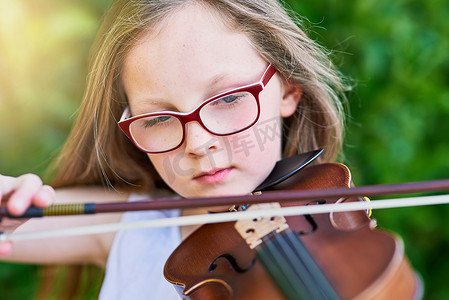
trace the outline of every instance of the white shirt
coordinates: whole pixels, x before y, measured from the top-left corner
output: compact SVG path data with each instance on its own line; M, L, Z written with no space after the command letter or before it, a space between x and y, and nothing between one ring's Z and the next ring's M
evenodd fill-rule
M105 276L99 297L100 300L115 300L164 299L162 300L180 299L172 284L166 281L163 275L163 268L168 257L181 242L180 227L164 227L160 228L139 229L119 231L116 235L108 258ZM131 222L179 216L179 210L165 210L158 211L127 212L123 214L121 222ZM130 197L130 201L135 201L143 197L134 195Z

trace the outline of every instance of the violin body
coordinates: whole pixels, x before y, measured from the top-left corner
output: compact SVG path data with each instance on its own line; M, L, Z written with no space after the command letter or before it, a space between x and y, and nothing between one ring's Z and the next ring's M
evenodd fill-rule
M389 233L375 229L375 223L364 211L340 213L285 217L287 224L305 246L317 265L341 299L418 299L421 294L421 287L405 256L402 242ZM285 295L272 280L273 275L268 273L256 258L257 249L250 249L245 241L235 228L233 222L204 225L187 238L171 255L164 268L164 275L168 281L174 284L181 296L196 299L286 299ZM351 176L349 170L342 164L329 163L307 167L282 184L284 188L306 190L351 187ZM359 201L359 199L322 199L322 201L291 203L281 206L316 205L327 203L337 203L345 201Z

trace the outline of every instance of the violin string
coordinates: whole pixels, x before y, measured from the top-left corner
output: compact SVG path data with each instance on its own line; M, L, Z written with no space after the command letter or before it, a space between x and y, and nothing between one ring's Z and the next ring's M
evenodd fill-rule
M288 249L289 253L286 253L285 257L290 258L289 262L290 266L301 267L301 269L294 268L298 273L299 276L308 278L310 277L313 281L314 286L308 286L309 288L314 287L315 289L312 299L317 299L316 296L320 299L338 299L337 295L329 283L303 243L300 237L296 235L296 233L289 231L288 233L283 235L281 241L283 249Z
M288 240L284 234L280 241L280 246L284 251L284 256L288 261L288 266L295 271L297 277L301 278L303 282L308 281L303 288L305 288L309 296L308 299L322 299L322 294L319 287L319 283L316 279L316 275L310 267L307 261L310 257L309 257L307 252L302 251L303 249L297 249L293 250L291 244ZM301 251L300 254L296 251Z
M304 285L310 286L314 283L310 281L312 281L314 277L310 275L309 270L306 266L305 262L303 258L305 258L304 256L302 257L296 254L296 251L293 250L290 243L286 240L286 234L282 234L277 240L276 238L277 244L277 251L282 252L282 256L289 262L286 265L290 267L294 266L297 268L292 268L294 271L297 277L302 278L303 282L306 278L309 282ZM306 276L300 276L304 271L309 274ZM294 249L297 250L299 249Z
M308 254L307 252L303 251L305 249L298 249L298 247L293 247L288 234L284 234L280 240L280 246L284 250L285 256L288 260L290 267L293 267L299 277L306 278L310 278L311 284L307 285L309 286L316 285L315 278L313 271L309 268L307 264Z
M284 294L289 299L309 299L311 295L311 291L307 288L313 284L312 278L308 276L300 276L297 273L297 269L293 268L288 260L284 251L282 251L284 247L280 247L278 238L266 242L257 252L257 258L268 272ZM300 261L294 263L294 266L299 269L303 267Z
M273 277L274 280L288 299L319 299L338 299L337 295L314 261L310 254L298 236L293 232L289 230L271 239L268 237L265 243L258 251L257 256L259 260Z
M306 206L299 206L283 207L275 209L246 211L229 213L222 213L192 216L185 216L152 220L133 222L102 224L68 228L25 232L7 233L0 233L0 242L47 238L51 237L70 236L94 234L142 228L150 228L172 226L179 226L225 222L262 217L302 215L308 214L340 212L359 210L391 208L444 204L449 203L449 195L439 195L437 196L428 196L383 200L373 200L370 202L353 202L334 204L325 204Z

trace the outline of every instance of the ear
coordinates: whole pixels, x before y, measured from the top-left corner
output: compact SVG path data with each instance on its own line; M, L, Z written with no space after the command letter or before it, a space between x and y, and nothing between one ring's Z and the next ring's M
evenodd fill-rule
M288 117L292 115L293 115L302 96L303 92L303 88L296 83L292 82L288 82L283 84L283 95L280 106L280 113L281 117Z

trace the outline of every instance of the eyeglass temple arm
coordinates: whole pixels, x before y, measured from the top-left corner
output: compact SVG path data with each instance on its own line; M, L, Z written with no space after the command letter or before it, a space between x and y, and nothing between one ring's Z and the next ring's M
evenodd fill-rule
M129 110L129 106L127 106L123 112L121 117L119 121L120 122L121 122L127 119L127 117L128 119L130 115Z
M277 71L275 67L271 64L267 67L267 68L263 75L262 74L261 82L264 88L266 85L272 77Z

